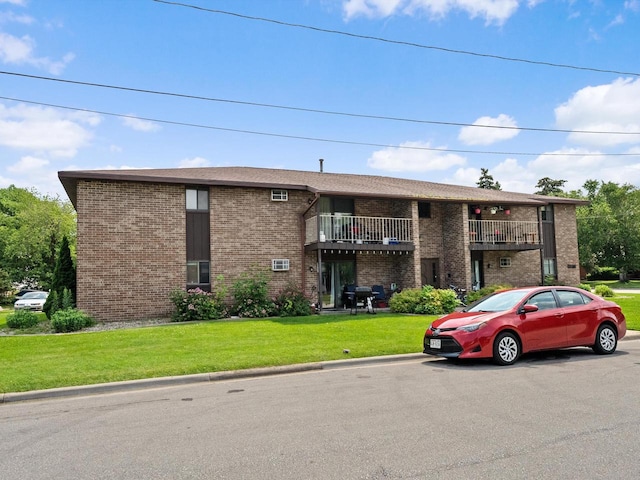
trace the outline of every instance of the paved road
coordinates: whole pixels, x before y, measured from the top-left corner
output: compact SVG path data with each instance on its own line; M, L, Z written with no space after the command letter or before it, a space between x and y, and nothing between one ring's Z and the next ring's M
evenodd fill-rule
M483 362L457 364L431 358L258 378L252 378L84 397L0 404L0 479L55 479L349 479L637 479L640 454L640 340L622 341L615 355L601 358L584 349L525 357L513 367L501 368Z

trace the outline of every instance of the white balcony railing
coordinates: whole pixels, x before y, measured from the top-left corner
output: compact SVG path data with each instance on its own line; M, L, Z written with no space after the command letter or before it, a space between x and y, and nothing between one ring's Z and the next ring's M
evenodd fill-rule
M399 243L412 242L412 220L405 218L372 217L334 214L320 214L319 218L314 216L306 220L306 233L305 244L319 242L368 243L394 244Z
M470 243L500 243L523 244L539 244L539 240L538 223L534 221L514 221L492 220L469 220L469 231Z

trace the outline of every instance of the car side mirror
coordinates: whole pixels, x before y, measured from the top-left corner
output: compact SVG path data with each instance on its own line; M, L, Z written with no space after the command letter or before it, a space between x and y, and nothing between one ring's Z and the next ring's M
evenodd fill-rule
M539 310L538 305L528 304L522 307L518 310L518 314L523 314L535 312Z

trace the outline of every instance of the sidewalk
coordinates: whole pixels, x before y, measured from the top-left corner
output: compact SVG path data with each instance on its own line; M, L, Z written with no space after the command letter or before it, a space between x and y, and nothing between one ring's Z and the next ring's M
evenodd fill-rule
M342 367L417 360L421 358L430 358L421 353L395 355L339 360L282 366L231 371L145 379L80 386L66 387L31 391L0 394L0 404L5 403L55 398L81 396L114 393L147 388L158 388L181 385L274 375L319 370L325 370ZM640 331L628 331L621 342L640 339Z

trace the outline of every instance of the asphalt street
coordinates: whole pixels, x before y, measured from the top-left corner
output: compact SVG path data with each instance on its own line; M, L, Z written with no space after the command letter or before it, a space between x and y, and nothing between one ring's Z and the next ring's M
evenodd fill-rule
M359 479L636 479L640 454L640 381L640 340L622 340L615 355L599 356L585 348L526 355L512 367L498 367L488 362L452 362L430 357L394 357L395 361L337 362L312 370L277 375L227 378L193 384L125 390L113 393L16 402L0 405L0 478L123 479Z

